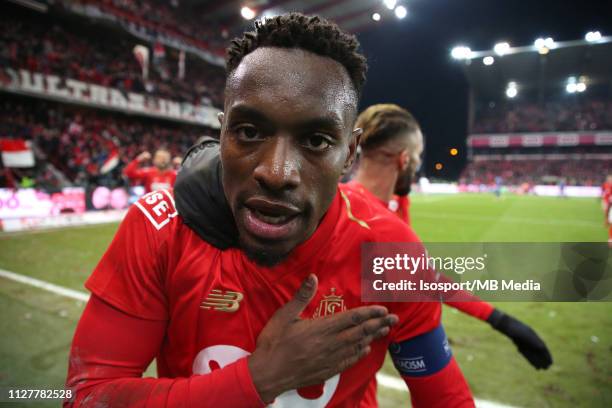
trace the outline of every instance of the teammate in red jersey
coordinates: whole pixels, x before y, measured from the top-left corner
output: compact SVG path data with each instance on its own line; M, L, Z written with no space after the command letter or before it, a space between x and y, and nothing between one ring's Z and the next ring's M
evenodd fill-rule
M406 110L394 104L379 104L368 107L358 117L355 126L364 130L360 141L361 155L355 178L342 187L347 191L355 191L366 196L372 202L376 202L394 213L410 226L409 197L410 187L420 165L424 145L422 132L416 119ZM449 306L478 319L489 322L493 327L510 337L533 366L539 369L549 367L552 362L552 358L546 346L533 330L514 318L505 314L488 303L469 293L464 293L461 298L473 300L468 302L444 302ZM366 401L375 399L376 383L374 379L365 396Z
M409 201L410 185L421 163L421 156L423 149L423 136L418 122L408 111L394 104L377 104L369 107L360 114L356 122L356 127L363 129L360 145L362 153L354 180L346 184L346 188L358 191L369 196L371 200L376 201L396 214L410 226ZM519 344L521 339L510 336L528 360L537 368L547 368L552 362L549 352L542 341L531 330L531 334L522 339L523 344ZM479 299L475 296L466 294L464 298L473 298L471 302L446 302L446 304L478 319L494 324L502 313L490 304Z
M71 351L67 384L77 396L65 405L84 406L262 406L266 404L295 407L358 406L371 379L382 364L388 347L410 390L414 407L473 407L470 391L450 351L440 320L439 302L364 305L360 298L359 250L363 242L419 241L410 228L390 213L384 214L358 194L350 199L338 191L337 180L352 164L361 130L353 128L360 91L365 78L365 59L359 53L356 39L320 18L292 14L256 22L256 31L234 41L228 52L225 115L221 115L221 155L223 188L240 236L240 248L222 251L201 239L177 214L170 191L149 192L129 212L109 248L85 286L93 293L77 328ZM159 379L139 378L155 356Z
M155 190L172 188L176 179L177 172L173 167L177 159L171 161L171 153L167 150L162 148L155 151L153 158L153 166L145 167L140 167L141 164L151 159L151 154L146 151L141 153L124 168L123 172L125 176L133 182L144 184L146 192L151 192Z

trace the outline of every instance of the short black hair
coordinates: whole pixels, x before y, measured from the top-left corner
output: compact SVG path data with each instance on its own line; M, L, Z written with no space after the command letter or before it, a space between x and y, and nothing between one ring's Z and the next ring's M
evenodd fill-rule
M359 50L360 45L355 36L340 29L336 24L318 16L308 16L295 12L270 18L265 18L255 21L255 31L246 32L241 38L233 39L227 50L226 63L226 71L227 77L236 69L244 57L258 48L266 46L288 48L299 48L316 54L334 59L345 67L359 96L365 83L367 68L366 58Z

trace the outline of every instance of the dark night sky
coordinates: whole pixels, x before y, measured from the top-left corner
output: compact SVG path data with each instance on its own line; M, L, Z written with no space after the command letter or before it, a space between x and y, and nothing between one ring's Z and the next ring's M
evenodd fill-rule
M410 14L403 20L397 20L392 14L384 13L378 27L358 35L369 62L369 74L362 101L362 107L377 103L396 103L410 110L420 122L426 138L426 162L424 168L428 175L451 179L457 177L465 162L467 125L467 108L468 86L459 63L450 58L450 49L457 44L467 45L473 50L491 49L496 42L507 41L513 46L530 45L540 36L550 36L559 41L582 39L587 31L598 30L604 35L612 35L612 1L520 0L405 0L398 2L407 6ZM459 147L459 157L451 158L448 153L449 147ZM433 167L438 160L445 164L442 172L434 172Z

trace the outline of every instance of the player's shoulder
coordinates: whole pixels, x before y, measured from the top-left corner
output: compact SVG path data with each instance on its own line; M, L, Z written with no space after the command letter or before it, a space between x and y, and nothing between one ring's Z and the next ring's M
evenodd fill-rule
M363 191L353 185L346 184L340 186L340 193L345 203L346 209L346 215L348 219L361 227L363 231L372 241L381 242L419 242L420 240L414 231L403 221L370 193Z
M124 222L141 222L148 226L150 230L162 233L166 232L171 229L171 225L177 219L178 213L176 208L172 190L163 189L150 192L142 196L133 205L129 211Z

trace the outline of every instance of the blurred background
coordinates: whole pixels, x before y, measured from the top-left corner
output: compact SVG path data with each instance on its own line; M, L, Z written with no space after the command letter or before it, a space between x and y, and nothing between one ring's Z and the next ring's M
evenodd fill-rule
M395 103L411 111L421 124L426 140L423 165L412 194L412 225L425 242L605 242L609 235L602 203L607 175L612 174L612 6L606 1L500 0L242 0L238 1L184 0L11 0L0 3L0 294L0 386L34 385L58 388L64 383L69 342L87 297L82 284L108 245L126 209L148 189L143 179L125 170L131 162L143 167L152 163L140 153L166 149L172 159L181 157L195 140L202 135L218 136L217 113L223 109L224 51L230 40L252 26L254 19L295 11L324 16L358 36L370 67L361 108L377 103ZM502 307L532 325L550 346L556 363L546 372L535 372L516 352L513 345L479 324L448 309L444 317L451 344L481 407L612 406L612 306L605 303L513 303ZM408 397L391 364L384 365L378 395L381 406L409 405ZM168 166L179 168L175 159Z

